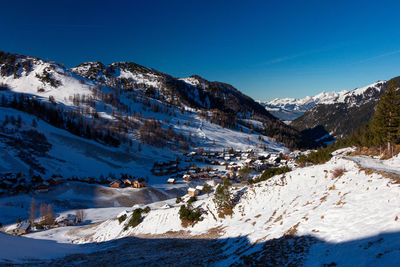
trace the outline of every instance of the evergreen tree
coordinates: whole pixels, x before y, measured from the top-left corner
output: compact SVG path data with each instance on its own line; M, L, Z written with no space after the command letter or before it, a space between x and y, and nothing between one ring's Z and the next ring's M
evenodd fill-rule
M388 151L390 151L392 143L398 142L399 137L400 117L400 96L397 91L398 85L394 80L390 80L388 88L382 96L381 96L374 115L371 122L371 129L376 136L375 140L380 143L387 142Z

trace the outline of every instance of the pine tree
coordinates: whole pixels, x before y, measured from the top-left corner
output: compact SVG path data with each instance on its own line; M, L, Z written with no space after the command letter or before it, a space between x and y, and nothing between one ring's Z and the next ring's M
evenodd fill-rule
M381 96L374 115L371 122L371 129L376 136L376 141L380 143L387 142L388 151L390 151L392 144L398 141L399 137L400 117L400 96L397 91L398 85L394 80L390 80L388 88L382 96Z

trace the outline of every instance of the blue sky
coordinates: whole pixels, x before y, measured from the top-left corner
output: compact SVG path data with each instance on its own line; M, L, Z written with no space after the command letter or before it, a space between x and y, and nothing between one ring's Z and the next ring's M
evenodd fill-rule
M302 97L325 91L352 89L383 79L387 79L400 75L400 4L395 1L288 0L276 1L174 1L97 1L83 0L79 1L12 1L2 2L0 49L5 51L36 56L61 62L70 67L85 61L100 61L107 63L118 61L132 61L180 77L197 74L209 80L228 82L255 99L268 100L278 97Z

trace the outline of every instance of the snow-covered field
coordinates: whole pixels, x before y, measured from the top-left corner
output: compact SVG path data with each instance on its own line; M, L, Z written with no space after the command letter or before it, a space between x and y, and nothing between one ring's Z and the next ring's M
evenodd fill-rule
M265 245L275 239L279 240L285 236L309 237L313 239L304 260L305 266L317 266L334 263L340 266L395 266L400 262L399 237L400 226L399 185L378 173L365 173L355 162L372 169L377 165L379 160L370 158L346 157L338 155L325 164L296 169L284 175L278 175L267 181L250 186L240 186L233 189L233 194L241 193L240 201L236 204L232 217L218 218L216 208L211 196L202 195L194 205L206 211L203 215L204 219L192 227L184 228L181 224L178 213L180 204L175 204L173 200L167 202L171 208L161 204L153 205L151 211L137 227L123 231L124 223L120 224L116 218L127 210L118 208L95 210L88 210L88 216L95 224L88 227L72 227L73 231L66 229L32 234L20 240L29 238L30 242L40 239L46 239L66 243L95 243L108 241L130 236L179 235L196 238L213 234L213 238L220 240L224 256L213 264L220 265L241 262L243 256L250 257L263 250ZM389 161L381 161L382 166L386 166L384 171L391 172L397 171L397 167L390 165ZM345 168L344 174L335 178L334 170ZM19 258L13 256L8 259Z

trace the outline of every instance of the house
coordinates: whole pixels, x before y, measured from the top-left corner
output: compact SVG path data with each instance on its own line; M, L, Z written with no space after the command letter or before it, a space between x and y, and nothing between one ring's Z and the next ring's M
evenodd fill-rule
M11 229L7 231L8 234L17 235L22 235L28 233L30 229L30 225L31 226L29 221L24 221L22 222L17 224L16 228Z
M236 177L236 173L232 172L229 172L228 174L228 178L231 179L237 178Z
M177 179L171 178L170 177L167 181L168 184L175 184L176 180Z
M247 167L252 161L251 159L246 159L244 162L244 163Z
M125 188L126 187L132 186L132 182L128 179L124 179L126 180L123 180L123 184Z
M113 188L120 188L120 182L118 181L114 181L110 183L110 187Z
M187 174L185 174L184 176L183 174L183 179L186 181L190 181L192 179L191 175Z
M199 191L199 193L201 193L204 187L200 185L198 185L198 187L197 185L195 189Z
M197 178L198 176L198 175L195 170L189 170L190 177L193 178Z
M48 192L49 188L49 186L43 183L41 184L38 186L37 186L35 190L37 191L35 192L43 193Z
M142 181L135 180L132 184L133 187L136 188L141 188L146 187L146 183L143 179Z
M191 196L195 196L199 195L199 190L195 188L189 188L188 190L188 194Z
M73 214L67 214L67 215L62 217L58 220L57 221L58 224L64 226L75 226L78 221L77 216Z

